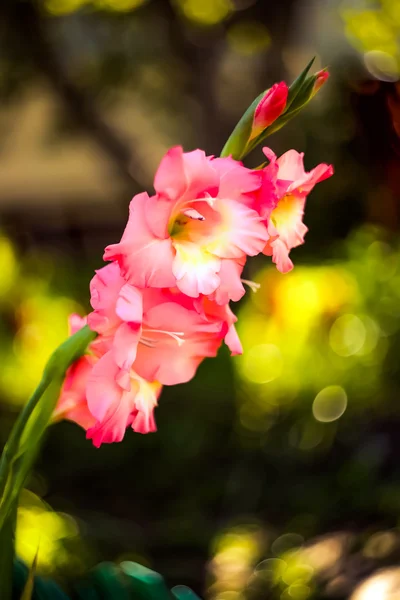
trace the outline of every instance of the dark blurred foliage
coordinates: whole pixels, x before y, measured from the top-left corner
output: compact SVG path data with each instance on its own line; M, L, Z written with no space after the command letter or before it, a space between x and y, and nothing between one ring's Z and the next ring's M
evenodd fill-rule
M226 600L241 598L347 598L363 580L381 568L398 564L400 543L399 398L400 291L399 212L400 189L399 90L395 75L379 62L379 78L367 57L385 20L368 28L365 14L343 13L342 3L331 0L268 2L264 0L99 0L95 2L72 0L3 0L0 4L0 237L1 437L4 442L16 412L31 390L49 353L67 333L66 316L71 310L88 311L88 283L94 269L100 266L103 246L119 240L132 194L151 187L153 174L164 151L176 143L218 154L238 118L259 92L281 78L290 82L314 54L317 68L328 63L332 77L315 101L293 122L267 141L278 154L292 147L305 152L306 167L332 161L337 174L311 194L305 220L310 229L305 245L293 252L296 270L282 279L272 267L264 273L266 257L251 262L247 276L265 282L257 297L244 300L238 310L246 352L261 345L277 360L276 347L293 369L264 378L246 358L231 360L224 349L216 360L204 362L192 383L164 390L156 416L159 431L143 437L128 431L122 443L94 449L77 426L65 422L52 427L20 511L18 550L27 561L41 541L40 569L64 581L102 560L134 559L162 573L170 584L185 583L205 597ZM314 398L331 385L345 390L347 406L341 417L319 421ZM379 573L354 595L355 600L385 599L400 587L397 570ZM398 61L392 46L377 46L378 50ZM260 164L259 149L247 160L249 165ZM381 1L382 10L395 10L395 4ZM258 369L272 371L268 358Z

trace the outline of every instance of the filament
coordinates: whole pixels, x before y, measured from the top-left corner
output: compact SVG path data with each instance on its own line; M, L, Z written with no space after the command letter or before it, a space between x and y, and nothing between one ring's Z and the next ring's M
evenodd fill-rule
M258 291L260 289L261 285L258 283L250 280L242 279L241 278L241 282L249 287L254 293Z
M181 346L185 340L181 338L184 336L184 332L178 332L154 329L149 329L143 328L143 332L163 334L169 336L175 340L178 344L178 346ZM139 341L141 342L149 347L153 347L157 344L158 340L152 339L151 338L142 336Z

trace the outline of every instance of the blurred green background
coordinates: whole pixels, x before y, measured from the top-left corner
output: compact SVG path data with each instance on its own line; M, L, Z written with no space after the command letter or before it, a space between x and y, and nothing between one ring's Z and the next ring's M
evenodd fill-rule
M278 154L292 147L305 152L306 168L332 161L337 174L310 195L305 220L310 229L304 246L292 252L296 270L281 276L264 256L249 263L246 276L262 284L236 307L245 355L231 360L224 348L217 359L203 362L194 381L164 391L156 415L159 433L140 437L128 430L124 442L95 449L76 425L64 422L52 427L18 513L17 553L30 564L39 546L38 572L58 578L64 585L101 560L134 560L162 573L170 585L185 583L209 600L347 598L355 600L394 600L400 597L400 112L400 2L391 0L135 0L5 0L0 4L0 400L0 437L4 444L15 416L36 384L48 355L67 334L67 314L88 312L88 282L101 261L103 247L120 239L131 196L141 189L151 190L153 174L164 152L175 143L218 155L234 124L256 95L277 80L292 81L314 54L317 69L327 64L332 75L327 85L297 119L267 141ZM250 167L260 163L259 149L247 162Z

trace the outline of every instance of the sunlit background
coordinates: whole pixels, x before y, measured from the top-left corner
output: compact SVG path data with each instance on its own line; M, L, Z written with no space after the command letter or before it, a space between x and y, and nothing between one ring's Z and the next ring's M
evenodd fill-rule
M400 597L400 6L398 0L88 0L3 0L0 7L0 392L1 402L0 437L4 443L16 414L37 383L49 353L67 336L67 314L88 311L88 281L101 260L103 246L119 240L132 194L151 187L156 165L169 146L180 143L188 150L198 147L217 155L236 122L253 98L275 81L291 81L314 55L316 68L329 65L331 80L299 118L268 140L278 154L292 147L305 152L308 169L320 162L333 162L337 173L310 196L306 212L307 244L293 252L295 271L281 276L264 256L250 263L246 276L262 285L236 307L245 354L232 360L224 349L216 360L204 362L193 382L164 391L156 415L159 433L143 437L128 430L124 443L94 449L77 426L66 422L53 426L18 511L17 552L29 565L37 555L39 572L67 585L101 560L134 560L162 573L170 584L187 584L208 600L306 600L311 599L394 600ZM259 164L259 154L248 157L248 166Z

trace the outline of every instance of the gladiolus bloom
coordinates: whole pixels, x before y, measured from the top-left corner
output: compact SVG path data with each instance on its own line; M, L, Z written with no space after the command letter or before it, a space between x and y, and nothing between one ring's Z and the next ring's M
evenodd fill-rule
M151 287L155 288L176 287L184 294L192 298L215 294L218 302L218 291L223 288L228 299L237 300L244 294L240 281L240 270L234 264L243 265L247 256L254 256L262 251L269 237L267 228L256 211L242 201L262 185L262 174L245 168L241 163L235 162L232 169L232 158L216 159L206 156L200 149L185 154L179 146L170 150L162 160L155 177L154 185L157 195L150 197L145 193L135 196L131 202L128 223L120 243L109 246L105 249L104 260L118 261L123 276L127 282L139 288Z
M279 271L285 273L293 269L293 264L289 257L290 250L304 243L304 237L308 229L302 221L307 196L316 184L333 175L333 169L332 165L320 164L309 172L304 171L303 158L304 154L292 149L277 159L269 149L263 149L270 162L267 168L273 168L276 160L276 183L277 197L276 204L269 216L268 227L270 238L264 250L264 254L271 256Z
M129 372L133 368L140 377L151 381L156 380L165 385L172 385L188 381L193 377L198 366L205 357L215 356L224 338L234 354L238 352L238 346L232 330L236 318L227 306L220 306L210 300L199 302L183 294L177 289L147 289L141 290L125 283L117 263L111 263L98 271L91 283L91 300L94 311L88 315L88 325L101 335L93 342L93 346L103 352L111 350L114 361L121 371Z
M88 353L76 361L68 370L54 418L65 417L82 425L95 446L122 440L128 427L139 433L156 431L154 412L162 387L190 381L204 358L215 356L224 340L234 356L243 351L235 329L236 318L228 303L239 300L245 291L242 283L253 284L241 278L247 257L263 253L271 256L280 271L287 272L294 266L288 255L291 249L303 243L307 229L302 220L307 195L317 183L332 175L332 167L322 163L308 173L303 168L303 154L291 150L279 158L268 148L263 148L269 164L253 171L231 157L217 158L207 156L200 149L185 154L181 147L174 147L162 159L154 180L155 195L142 193L132 198L128 222L120 242L105 248L104 259L111 262L96 272L90 284L92 312L83 320L75 315L71 319L72 332L86 324L99 335L89 344ZM255 108L250 139L257 137L285 111L288 87L283 82L272 86ZM314 94L329 75L322 70L315 78ZM250 126L246 120L246 136Z
M128 426L138 433L147 433L155 431L154 409L157 404L157 400L162 388L161 384L155 381L149 382L140 377L132 370L128 373L121 373L114 360L111 352L107 352L96 363L88 379L86 391L89 411L96 417L96 423L87 430L87 438L92 440L94 445L98 447L103 443L109 443L121 441Z
M121 371L108 350L109 340L100 336L88 346L89 353L82 356L68 369L56 409L53 414L53 422L64 418L75 422L87 431L87 438L93 440L93 444L98 447L103 443L109 443L122 440L127 427L131 426L135 432L146 433L157 430L153 412L163 385L156 381L148 382L130 369L129 373ZM71 334L85 326L87 319L71 314L70 321Z

